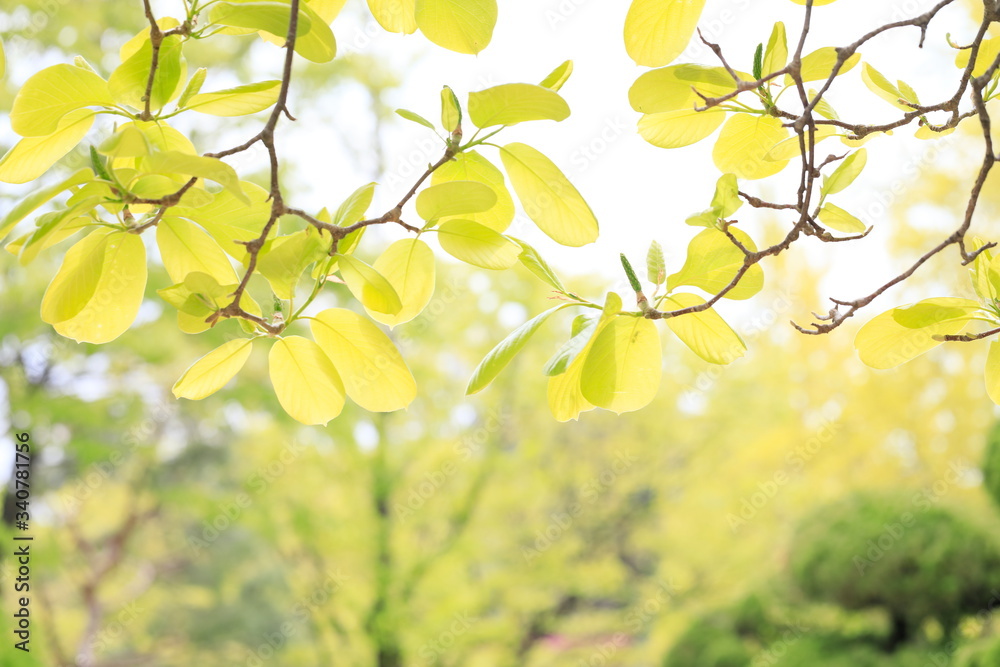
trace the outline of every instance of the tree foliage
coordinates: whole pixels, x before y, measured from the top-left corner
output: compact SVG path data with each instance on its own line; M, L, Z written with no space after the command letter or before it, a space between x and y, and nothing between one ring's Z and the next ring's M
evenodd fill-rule
M624 18L624 50L644 71L630 88L628 102L641 115L637 132L652 145L671 150L717 135L711 155L721 174L707 208L686 220L702 230L691 240L683 266L671 273L655 241L647 259L650 297L623 256L636 304L630 309L616 292L593 300L567 289L534 247L506 233L518 203L539 230L556 243L574 248L596 241L600 225L584 196L546 154L518 140L496 143L527 122L562 122L571 110L559 91L574 69L569 61L534 83L506 83L462 95L444 87L439 125L403 108L398 114L441 138L441 154L387 212L369 213L375 184L362 184L342 202L316 211L295 207L280 177L279 125L293 119L292 72L296 57L323 65L337 57L332 25L344 5L342 0L271 0L264 2L186 2L178 16L156 16L148 1L142 6L146 26L120 47L119 64L106 71L82 58L46 67L24 82L11 103L10 128L22 138L0 161L0 181L39 185L0 220L0 237L21 230L5 247L24 265L62 241L74 240L42 301L41 317L62 335L80 342L109 343L129 328L137 316L148 275L146 250L155 245L172 283L157 288L187 334L224 326L232 339L193 364L175 386L177 396L200 399L228 383L255 348L269 348L272 383L283 407L305 424L327 424L347 399L376 412L403 409L415 396L405 361L374 321L394 328L414 319L433 298L434 253L423 239L435 235L444 253L490 272L524 265L548 285L576 319L570 340L546 366L550 410L562 422L597 407L622 414L650 404L660 387L662 352L658 319L701 358L723 366L743 356L747 345L714 308L725 299L750 299L765 285L763 264L808 236L827 244L861 240L871 229L834 200L865 172L868 141L912 125L921 139L934 140L964 125L978 124L985 149L964 213L955 231L870 295L841 301L802 333L827 334L952 245L971 268L977 299L930 299L883 314L866 325L855 341L863 361L876 368L892 368L944 342L971 342L1000 333L993 243L970 235L980 198L996 159L988 104L999 93L1000 37L989 37L999 9L985 0L977 28L956 50L953 86L941 102L922 102L913 85L892 81L861 56L862 47L911 29L923 40L953 0L943 0L922 14L874 27L847 45L804 49L826 2L803 1L801 29L791 31L779 21L744 71L698 32L717 62L672 64L695 34L704 2L633 0ZM500 9L496 0L368 0L371 15L389 32L421 33L432 43L460 54L477 54L490 44ZM213 67L188 67L188 55L196 43L243 44L253 35L284 49L281 78L213 89ZM234 117L266 112L261 129L239 145L204 150L172 126L173 118L195 114ZM851 74L894 110L896 119L883 123L842 120L832 103L842 77ZM485 389L547 317L517 330L485 359L468 390ZM745 205L775 213L786 226L777 242L754 240L733 216ZM371 264L356 255L368 227L385 224L412 235L391 245ZM800 172L797 191L770 202L748 191L751 183L792 168ZM265 149L270 167L266 188L255 185L230 162L257 147ZM313 304L341 283L368 317L355 321L343 308L320 311ZM89 163L52 184L44 174L82 143L88 147ZM1000 349L993 343L986 367L987 391L1000 401ZM348 342L349 355L330 348L337 341Z

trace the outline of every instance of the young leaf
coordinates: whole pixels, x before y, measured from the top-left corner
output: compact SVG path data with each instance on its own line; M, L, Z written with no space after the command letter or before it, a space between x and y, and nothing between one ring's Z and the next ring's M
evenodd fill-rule
M342 227L346 227L363 220L373 199L376 183L372 182L359 188L348 197L338 208L332 217L332 224Z
M294 297L296 287L304 270L311 264L326 257L331 245L329 236L322 237L313 226L289 235L275 238L266 242L261 250L258 261L258 270L268 281L275 295L280 299L290 299Z
M535 149L520 143L513 143L501 148L501 157L513 187L526 213L546 235L564 246L578 247L594 242L598 236L598 222L589 206L577 190L554 163Z
M186 108L206 114L227 117L241 116L259 112L272 106L277 100L279 95L281 82L277 80L272 80L238 86L233 88L212 92L193 95L187 103Z
M655 240L651 242L647 255L647 280L656 285L662 285L665 281L665 275L666 267L664 255L661 245Z
M483 128L514 125L523 122L539 120L564 121L570 114L569 106L559 94L549 88L538 85L516 83L496 86L482 91L470 93L468 107L470 119L476 127Z
M188 154L178 151L164 151L155 153L145 158L145 165L150 172L162 174L180 174L197 177L213 181L218 183L234 196L245 204L250 205L251 201L242 189L239 178L233 167L219 159Z
M340 414L345 403L345 388L337 371L330 359L315 342L299 336L291 336L275 341L269 353L269 375L280 405L292 418L306 425L325 425Z
M755 80L760 80L763 76L763 51L764 47L762 43L759 43L755 52L753 67L753 75Z
M697 286L711 294L716 294L730 284L744 264L744 254L725 234L717 229L711 228L699 233L690 243L686 262L680 271L668 277L667 288L670 292L682 285ZM747 299L758 293L763 287L764 279L763 270L755 263L743 276L738 285L726 294L726 298L737 300ZM728 230L749 250L756 250L756 246L747 234L734 226Z
M405 119L433 130L437 129L432 123L421 116L411 111L404 109L396 109L394 113Z
M599 318L589 318L585 316L578 316L574 321L570 339L566 342L546 364L543 371L546 376L553 377L566 372L569 367L586 347L593 335L599 322Z
M825 177L821 190L821 195L826 196L838 193L849 187L865 168L867 161L867 151L864 147L845 158L837 168L829 175Z
M958 298L931 298L912 305L895 308L876 317L862 327L855 340L855 346L863 363L878 370L892 368L911 360L942 343L933 336L959 334L965 331L980 306L976 301Z
M552 90L558 92L570 77L573 71L573 61L567 60L551 72L541 81L539 85Z
M868 63L864 63L862 67L862 79L869 90L894 106L905 111L913 111L912 107L902 103L898 100L905 97L902 92L877 70Z
M34 191L12 207L0 221L0 240L6 237L18 223L37 209L61 193L71 188L82 184L93 179L94 175L91 169L85 168L79 170L64 180L51 186Z
M562 304L540 314L523 324L510 334L487 354L474 371L467 388L466 394L471 395L477 393L487 387L524 347L529 340L545 321L555 313L572 304Z
M455 258L481 268L493 270L502 270L510 268L517 263L522 250L519 245L497 232L478 223L468 220L454 219L440 225L438 229L440 246Z
M313 337L333 363L340 375L348 396L365 410L376 412L390 412L407 407L416 396L416 385L412 375L392 341L373 323L357 313L344 309L327 309L311 320Z
M147 39L137 51L114 70L108 80L108 88L116 103L141 110L145 105L144 98L148 84L152 59L152 43ZM181 83L185 79L187 66L182 54L182 39L180 35L173 35L164 39L159 50L156 72L150 92L150 109L155 112L172 100L181 92L179 88Z
M77 146L93 124L95 112L89 109L77 109L66 114L59 120L57 129L51 134L44 136L33 136L22 139L9 150L0 161L0 182L16 184L26 183L36 179L50 169L54 164Z
M765 158L774 146L789 136L789 131L777 117L738 113L732 116L723 127L713 151L713 159L718 169L724 173L731 173L740 178L751 180L761 179L778 173L788 164L787 160L769 161Z
M618 316L610 320L597 334L586 357L581 376L581 393L591 403L619 414L642 409L653 400L658 390L662 374L662 354L658 330L653 322L642 317Z
M747 348L745 343L714 309L701 311L667 319L666 323L673 333L692 351L707 362L722 365L726 365L744 356ZM685 293L677 293L666 298L660 308L671 311L679 310L703 304L705 300L697 295Z
M782 69L786 64L788 56L788 52L786 32L784 24L780 21L775 23L769 39L762 63L762 75L768 75Z
M22 137L38 137L52 135L60 125L60 120L70 112L90 106L110 106L114 104L107 82L93 72L67 64L61 64L43 69L29 78L20 89L14 99L10 114L11 129Z
M433 222L443 217L483 212L492 208L497 202L497 194L488 186L478 181L447 181L424 189L416 198L416 209L419 216L426 221Z
M511 237L507 237L520 245L522 250L518 260L533 274L560 292L566 291L560 280L548 264L534 248L522 240Z
M503 173L488 160L475 151L463 151L450 161L436 170L432 176L432 184L436 185L451 181L475 181L486 185L495 193L497 200L495 205L482 212L461 214L462 218L474 221L499 232L505 231L513 220L515 215L515 209L512 197L506 186Z
M442 109L441 114L442 126L448 134L452 134L460 127L462 120L462 110L456 95L450 87L444 86L441 91L441 103Z
M176 398L185 398L191 400L201 400L215 393L224 387L244 366L252 351L252 339L242 338L229 341L199 359L186 370L173 386L172 392Z
M415 11L415 21L422 33L432 42L442 47L459 53L476 54L483 50L490 43L498 15L497 0L416 0Z
M627 53L638 65L656 67L667 65L683 52L691 38L705 5L705 0L633 0L626 17L624 33Z
M207 69L203 67L196 70L189 80L183 91L178 98L177 103L178 108L183 108L187 107L189 100L195 95L199 93L203 85L207 75Z
M860 234L865 232L867 228L863 222L843 209L830 203L825 203L819 212L818 216L820 220L824 225L833 230L848 234Z
M341 274L349 290L362 304L367 309L391 315L397 315L402 310L402 302L392 285L377 271L372 267L350 255L337 255Z
M562 422L578 419L580 414L595 407L583 394L581 385L584 367L589 353L597 336L606 325L619 315L622 304L620 297L614 292L608 294L603 311L589 339L564 372L550 377L547 390L547 399L551 412L556 420Z
M822 47L802 58L800 74L803 82L823 80L829 79L838 58L836 47ZM846 73L855 67L860 60L860 53L855 53L847 59L838 72L838 76ZM795 86L792 76L786 75L784 80L785 86Z
M369 316L381 323L393 327L411 320L418 316L429 303L435 288L435 260L433 252L425 242L419 239L408 238L399 240L390 245L374 263L373 268L384 276L397 293L403 307L394 315L385 314L372 310L368 310Z

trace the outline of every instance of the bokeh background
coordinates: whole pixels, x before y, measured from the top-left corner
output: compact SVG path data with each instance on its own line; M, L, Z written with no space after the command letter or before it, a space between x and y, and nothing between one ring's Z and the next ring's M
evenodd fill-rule
M264 359L255 357L229 388L199 403L174 401L168 389L191 361L225 340L225 327L196 337L182 335L153 292L168 280L155 265L139 322L118 341L103 347L65 342L39 321L38 304L60 258L57 250L26 269L0 252L0 476L9 477L14 433L30 430L33 444L33 650L28 656L11 648L12 562L0 557L4 615L0 664L21 666L232 665L440 666L591 665L714 667L829 665L1000 666L1000 503L1000 435L992 434L997 413L982 387L983 345L945 347L894 371L874 372L859 363L852 345L856 322L825 338L800 337L789 327L833 296L849 297L897 272L919 248L953 228L979 150L974 133L959 132L935 145L900 136L873 141L867 180L853 189L854 212L877 229L858 247L812 248L770 264L768 288L750 303L722 307L751 348L746 358L726 368L707 365L673 340L665 340L664 382L655 404L634 415L585 414L578 423L556 424L545 410L543 364L569 333L569 319L545 328L490 390L469 399L463 389L476 362L511 329L549 305L546 287L526 272L491 274L440 261L437 293L423 316L393 332L422 389L407 412L375 416L350 407L327 428L304 428L283 415L270 391ZM382 35L359 0L351 0L334 26L343 55L325 67L299 63L291 94L298 123L281 127L286 180L298 206L333 206L362 183L377 179L384 203L406 189L438 147L391 112L401 106L434 118L440 84L464 92L507 81L536 81L565 58L574 58L578 71L563 92L575 113L566 123L518 131L560 163L599 213L603 240L588 249L568 251L519 229L565 272L571 290L594 297L624 285L615 260L621 250L640 258L652 238L665 243L669 261L680 263L691 231L681 220L706 206L716 182L707 145L666 153L637 138L626 90L637 75L619 41L626 4L578 0L503 0L494 44L477 59L444 53L419 38ZM0 110L31 72L79 53L107 74L120 44L144 25L138 1L30 0L0 6L10 71L0 90ZM955 70L943 34L968 31L975 7L971 0L946 12L922 52L904 35L881 42L864 55L932 98L946 90ZM710 0L704 21L709 35L746 61L779 17L794 31L802 9L785 0ZM236 39L196 43L188 54L193 64L212 64L216 87L272 77L280 65L274 46ZM820 25L814 46L850 42L864 27L926 11L930 2L839 0ZM930 296L971 294L966 272L948 255L875 305L887 307ZM252 133L261 118L221 122L179 121L202 151L229 145ZM836 105L876 121L890 110L865 94L854 72ZM993 178L976 229L995 240L1000 191ZM781 219L748 216L745 226L764 239L780 230ZM254 180L266 177L261 154L235 165ZM0 213L28 188L1 186ZM1 538L6 545L12 512L9 489ZM782 178L759 190L780 198ZM9 147L13 133L0 121L0 142ZM332 287L326 305L350 302Z

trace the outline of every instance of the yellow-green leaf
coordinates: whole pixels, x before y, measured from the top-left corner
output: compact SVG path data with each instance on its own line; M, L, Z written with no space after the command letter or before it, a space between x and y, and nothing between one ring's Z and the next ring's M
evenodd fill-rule
M392 327L412 320L424 310L433 295L435 287L435 261L433 252L427 244L420 239L400 239L389 246L375 262L373 268L384 276L396 292L402 304L401 310L392 315L368 309L368 314L377 321Z
M180 174L197 177L213 181L218 183L234 196L248 206L251 202L242 189L238 176L231 166L219 159L188 154L178 151L172 150L155 153L143 159L149 171L162 174Z
M207 69L203 67L197 69L191 77L177 100L177 104L178 108L183 108L187 107L189 101L193 96L198 94L205 81L207 74Z
M108 81L108 88L116 103L142 110L146 104L143 99L147 89L152 59L152 44L147 38L138 50L113 71ZM150 108L154 113L180 94L180 86L186 77L186 64L181 51L183 42L180 35L173 35L164 39L160 48L156 73L150 93Z
M540 327L546 321L555 313L572 304L562 304L540 314L518 327L488 353L476 368L468 385L466 394L471 395L483 390L492 382L524 347L528 341Z
M156 240L165 269L174 283L182 283L188 274L196 271L208 274L224 285L236 282L236 274L228 258L216 241L193 223L181 218L165 217L157 225Z
M33 136L22 139L9 150L0 161L0 182L17 184L30 182L45 173L58 161L77 146L93 124L95 112L89 109L77 109L66 114L58 122L58 130L46 136Z
M576 420L582 412L588 411L596 407L584 395L581 388L583 371L588 355L597 336L603 328L620 313L622 305L620 297L613 292L608 294L601 317L593 327L593 334L569 365L564 372L550 377L547 389L547 401L554 418L561 422Z
M744 254L725 234L717 229L711 228L699 233L689 244L687 259L681 270L668 278L667 287L670 292L682 285L696 286L711 294L716 294L729 285L744 264ZM738 285L726 294L726 298L737 300L747 299L758 293L763 287L764 279L763 270L755 263L743 276ZM755 251L757 247L746 233L735 227L728 229L748 250Z
M93 173L88 167L77 171L68 178L54 185L34 191L14 205L0 220L0 240L6 237L15 226L22 220L54 197L70 188L85 183L93 178Z
M595 405L615 412L619 414L638 410L646 406L655 398L662 375L662 354L658 330L652 321L642 317L618 316L610 320L597 334L586 356L581 378L581 391L586 400Z
M762 72L764 76L778 71L785 67L788 56L787 38L784 23L779 21L775 23L764 54L762 66Z
M822 47L802 58L800 73L803 82L829 79L838 58L836 47ZM844 63L838 72L838 76L846 73L855 67L860 60L860 53L854 53ZM784 82L786 86L795 86L792 76L786 75Z
M996 404L1000 405L1000 342L995 340L990 343L985 369L985 380L987 392L991 400Z
M315 342L299 336L290 336L274 342L269 354L269 375L280 405L294 419L306 425L325 425L340 414L345 403L345 388L337 371L330 359Z
M705 0L633 0L626 17L624 32L627 53L638 65L656 67L667 65L684 51L693 34L705 4Z
M868 227L859 219L836 205L826 202L819 212L818 216L821 222L828 228L841 232L849 234L857 234L864 233Z
M555 289L561 292L566 291L560 280L542 256L531 246L522 240L511 237L507 237L520 245L522 250L519 259L520 263L534 275Z
M983 75L1000 53L1000 36L983 40L980 45L976 60L976 64L972 72L972 76L978 77ZM961 49L956 56L955 63L957 67L964 69L968 66L971 58L971 49Z
M485 49L491 40L498 16L497 0L416 0L414 17L417 25L425 36L432 42L442 47L459 53L476 54Z
M191 400L201 400L223 388L244 366L252 351L252 339L242 338L229 341L202 357L189 367L173 386L172 392L176 398L185 398Z
M855 340L855 346L863 363L878 370L892 368L911 360L942 343L933 336L959 334L964 332L971 322L971 318L981 307L978 303L971 300L951 297L927 299L918 303L893 309L874 318L862 327Z
M327 309L312 319L311 327L314 338L333 363L340 375L348 396L365 410L376 412L390 412L407 407L416 396L416 382L394 344L373 322L354 312L344 309Z
M481 224L468 220L455 219L444 223L438 229L440 243L443 249L457 259L482 268L494 270L505 270L516 264L521 253L521 246L497 232Z
M115 230L95 238L106 230L98 230L70 249L59 272L47 290L42 305L42 319L51 324L60 335L80 342L105 343L115 339L127 330L135 319L142 301L147 277L145 249L140 236ZM70 253L79 246L80 250L70 257ZM68 284L80 280L80 285Z
M589 206L577 190L553 162L535 149L520 143L507 144L501 151L501 157L515 191L526 213L546 235L564 246L579 247L593 242L598 238L599 229L597 220Z
M726 365L744 356L747 346L741 338L714 309L710 309L667 319L666 323L673 333L692 351L707 362L722 365ZM677 293L666 298L660 307L661 310L675 311L703 304L705 300L697 295L686 293Z
M347 287L355 297L363 304L366 309L391 315L398 314L403 307L400 298L393 287L381 273L362 261L350 255L338 255L338 262L341 274Z
M443 217L483 212L492 208L497 202L497 195L488 185L477 181L447 181L425 188L416 198L416 211L422 219L432 222Z
M726 112L718 108L699 112L689 109L647 114L640 119L638 125L638 133L648 142L659 147L669 149L687 146L698 142L712 134L725 120Z
M23 137L37 137L49 135L56 131L62 118L70 112L90 106L109 106L114 104L107 82L91 71L68 64L61 64L43 69L29 78L17 93L10 114L11 129Z
M694 64L681 64L653 70L645 73L638 78L629 90L629 98L632 108L640 113L651 114L672 111L691 111L696 106L704 106L704 100L695 92L694 88L707 97L721 97L736 90L736 85L731 75L723 67L710 67ZM743 79L752 80L748 75L740 75Z
M861 173L867 164L867 151L864 147L845 158L837 168L832 173L825 177L821 192L823 196L839 193L851 185Z
M266 242L261 250L258 261L258 270L268 281L275 295L280 299L292 299L295 294L295 289L304 270L311 264L328 256L331 240L329 236L323 236L312 226L289 235L278 237Z
M410 34L416 31L417 25L415 18L415 10L416 0L367 0L368 7L378 23L388 32Z
M180 206L171 209L172 215L188 218L205 228L215 239L226 253L243 263L247 256L247 248L236 241L248 242L259 237L270 215L271 207L266 190L250 182L241 182L241 188L250 201L250 206L226 189L216 193L212 202L196 208L192 207Z
M228 89L212 92L193 95L186 104L186 108L207 114L227 117L247 115L261 111L270 107L277 101L279 95L281 82L276 80L243 85Z
M376 183L372 182L357 189L340 205L332 217L332 224L343 227L349 226L364 219L366 213L371 204L374 194Z
M573 61L567 60L551 72L541 81L539 85L558 92L570 77L573 71Z
M866 86L874 93L897 108L907 111L913 111L912 107L901 102L900 99L905 97L900 90L878 71L868 63L864 63L862 67L862 78Z
M463 218L477 222L498 232L506 231L515 216L515 209L512 197L506 186L503 173L488 160L475 151L463 151L432 174L432 185L453 181L475 181L486 185L496 194L496 204L483 212L462 214Z
M771 116L761 116L744 113L737 113L732 116L723 127L713 151L713 159L718 169L724 173L732 173L743 179L752 180L764 178L778 173L788 164L788 160L773 161L766 159L769 152L789 135L789 130L783 126L782 121Z
M468 105L469 116L475 126L482 128L514 125L522 122L540 120L549 120L562 121L570 115L569 106L559 94L549 88L538 85L522 83L498 85L482 91L470 93Z
M441 102L442 110L441 114L442 126L448 134L451 134L460 127L462 120L462 111L456 95L450 87L444 86L441 92Z

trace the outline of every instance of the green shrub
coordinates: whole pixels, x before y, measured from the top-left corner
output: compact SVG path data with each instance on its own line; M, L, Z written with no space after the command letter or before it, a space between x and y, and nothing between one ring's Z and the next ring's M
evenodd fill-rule
M878 607L886 610L893 620L893 633L889 640L889 649L906 641L926 619L936 619L949 635L962 617L984 609L1000 581L1000 551L992 537L944 508L912 501L907 497L859 494L820 508L802 523L795 537L790 560L792 577L806 595L817 601L833 603L850 610Z
M1000 421L998 421L989 432L982 467L984 489L1000 507Z

